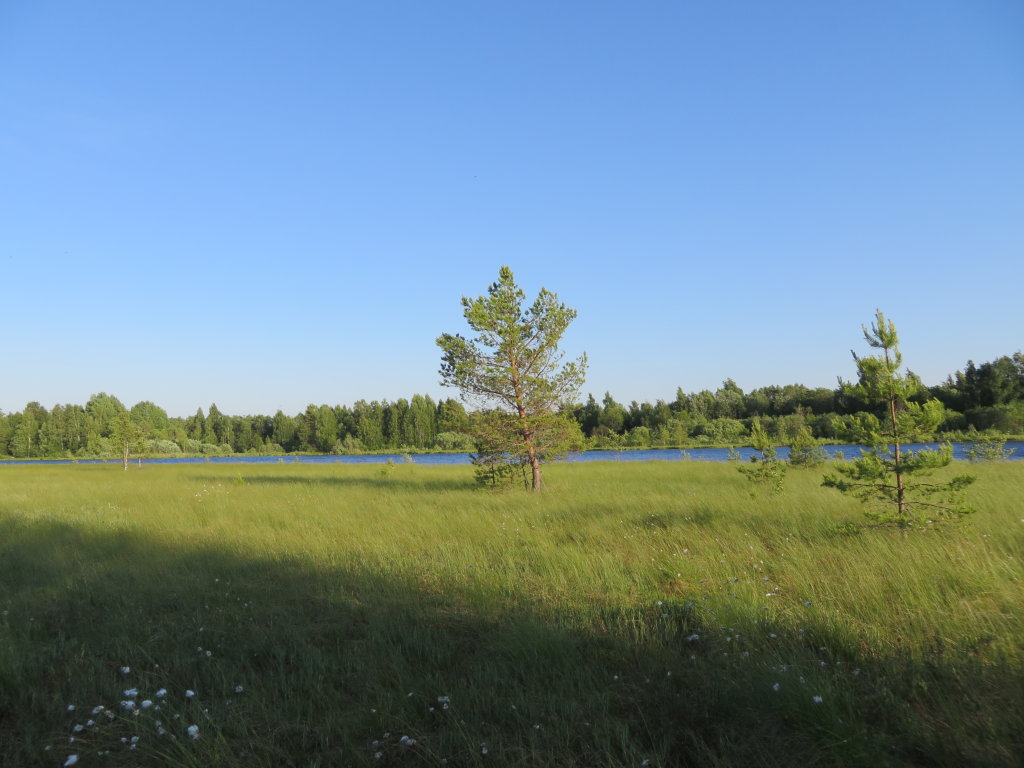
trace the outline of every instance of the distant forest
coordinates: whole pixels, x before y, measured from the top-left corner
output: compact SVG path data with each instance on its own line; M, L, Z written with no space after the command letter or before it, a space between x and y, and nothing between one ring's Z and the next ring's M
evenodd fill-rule
M444 451L473 451L472 422L476 414L467 411L459 401L449 398L436 403L429 396L415 395L409 400L357 402L351 406L310 405L300 414L230 416L222 413L215 404L187 418L170 417L162 408L147 400L127 408L141 436L133 452L151 455L192 454L196 455ZM799 384L763 387L746 393L728 378L717 390L686 394L679 388L671 401L620 404L608 393L599 401L593 397L567 411L580 427L583 445L590 448L687 447L706 445L742 445L749 437L752 418L757 417L778 445L789 444L797 435L808 432L818 441L836 441L846 422L883 415L843 393L841 387L811 389ZM937 386L927 388L921 399L936 398L945 410L937 433L922 438L969 439L982 432L1016 436L1024 435L1024 354L1019 352L977 366L972 362ZM50 411L33 401L20 412L0 414L0 455L18 458L41 457L105 457L119 454L114 435L117 417L127 409L117 398L100 392L83 405L55 405Z

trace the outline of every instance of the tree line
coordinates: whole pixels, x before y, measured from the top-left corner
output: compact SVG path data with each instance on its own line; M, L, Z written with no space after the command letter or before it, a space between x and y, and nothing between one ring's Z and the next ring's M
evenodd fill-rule
M0 414L0 454L17 458L119 456L118 416L126 412L140 437L133 450L151 454L316 453L383 451L475 450L474 425L486 412L468 411L459 400L449 398L436 402L428 395L413 395L410 399L359 401L350 406L310 405L299 414L233 416L222 413L215 404L189 417L172 417L152 401L143 401L129 407L110 394L98 393L84 405L66 404L47 409L37 402L28 403L22 411ZM857 421L862 413L881 417L877 404L865 403L843 389L809 388L799 384L762 387L745 393L732 379L726 379L718 389L686 394L678 388L674 400L623 404L606 393L600 401L592 395L585 402L562 412L577 424L587 448L658 447L742 444L750 439L753 419L757 418L772 440L785 445L804 430L820 441L842 440L836 426ZM937 399L943 408L936 437L968 438L976 432L990 431L1013 435L1024 435L1024 354L1020 352L978 365L971 362L937 386L921 388L918 400Z
M37 402L29 403L22 412L0 415L0 453L15 457L110 456L119 454L119 440L124 431L119 422L122 413L128 415L137 435L134 451L157 454L189 453L214 455L236 453L269 454L305 452L318 453L394 450L467 450L473 447L467 440L470 416L460 402L449 398L436 403L430 396L418 395L393 402L360 400L351 406L310 405L302 412L292 416L279 411L272 415L233 416L222 413L215 404L188 417L172 417L152 401L142 401L129 408L111 394L94 394L85 405L56 405L49 411Z
M757 418L775 444L788 444L799 432L808 431L814 439L841 441L845 426L858 420L860 414L883 415L878 405L859 398L841 380L835 389L806 387L800 384L763 386L746 393L731 379L726 379L718 389L688 394L678 388L674 400L620 404L607 392L599 403L591 394L586 403L572 410L585 436L597 447L670 446L693 444L734 444L749 439L753 420ZM962 437L986 431L1015 435L1024 434L1024 355L1020 351L977 366L970 360L963 370L950 375L939 386L925 387L911 371L907 375L918 384L913 402L937 400L943 409L935 436Z

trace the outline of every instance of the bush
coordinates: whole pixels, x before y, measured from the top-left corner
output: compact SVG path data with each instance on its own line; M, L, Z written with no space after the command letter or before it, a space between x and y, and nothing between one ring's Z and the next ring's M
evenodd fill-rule
M459 432L440 432L435 439L435 447L441 450L448 451L473 451L475 448L474 439L469 435Z
M982 431L987 430L1010 434L1019 434L1024 433L1024 401L1012 403L974 408L966 412L965 417L969 424Z
M1005 448L1006 438L994 437L989 439L972 443L970 448L966 451L966 455L969 461L974 462L978 462L1001 461L1009 459L1014 450Z
M349 454L360 453L365 449L360 439L352 435L346 435L344 440L336 442L333 449L335 453L342 454Z
M178 454L182 453L181 447L173 441L164 439L155 439L147 441L147 452L155 454Z

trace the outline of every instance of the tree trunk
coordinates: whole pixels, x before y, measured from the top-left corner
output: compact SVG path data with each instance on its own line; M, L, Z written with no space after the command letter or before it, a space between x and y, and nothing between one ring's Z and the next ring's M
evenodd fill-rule
M541 463L539 458L536 453L534 446L530 445L527 450L532 476L532 492L538 492L542 490L542 482Z
M898 512L900 516L905 518L906 514L905 486L901 462L900 439L896 409L896 403L895 398L890 396L889 403L890 416L892 427L892 435L894 443L894 470L896 477Z
M129 444L125 442L123 449L123 455L122 459L123 463L123 468L126 472L128 470L129 460Z

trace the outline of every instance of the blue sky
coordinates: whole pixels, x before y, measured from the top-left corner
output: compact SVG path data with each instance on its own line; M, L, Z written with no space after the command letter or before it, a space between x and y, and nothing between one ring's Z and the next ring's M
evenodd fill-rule
M580 312L562 346L591 360L586 392L649 401L734 380L744 389L795 382L828 387L855 374L849 350L866 351L860 330L879 306L898 324L906 363L931 384L973 359L985 361L1024 347L1024 6L1016 2L570 2L42 3L17 0L0 5L0 259L5 327L0 410L85 400L103 390L131 403L148 399L181 416L214 402L227 414L297 412L309 404L454 393L438 385L436 335L465 330L458 299L482 293L506 263L531 295L543 284Z

